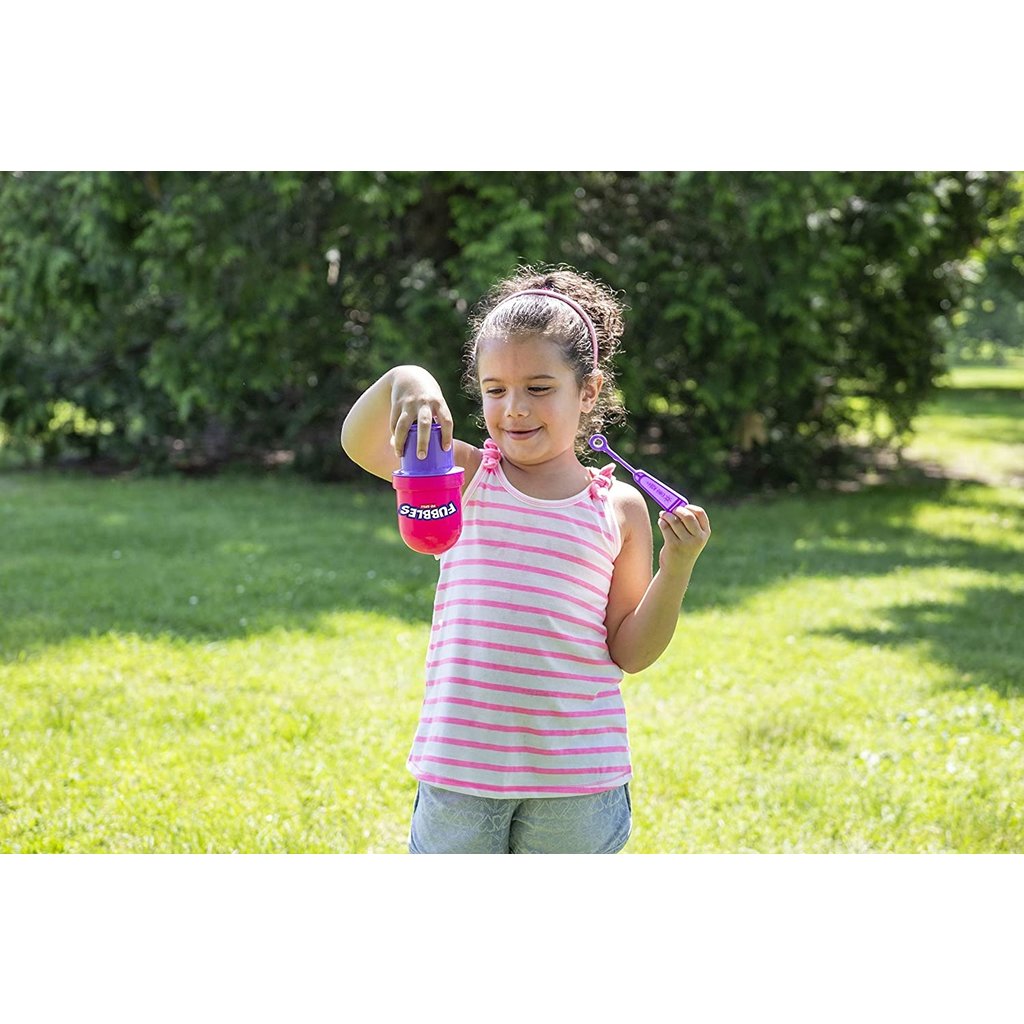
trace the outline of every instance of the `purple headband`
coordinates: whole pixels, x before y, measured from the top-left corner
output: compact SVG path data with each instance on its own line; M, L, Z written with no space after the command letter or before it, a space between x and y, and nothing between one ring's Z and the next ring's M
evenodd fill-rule
M542 296L559 300L567 304L578 313L586 325L593 347L593 360L594 370L598 368L599 356L598 341L594 325L591 319L584 309L574 300L563 294L552 290L542 289L526 289L512 294L501 300L494 308L514 298L529 295Z

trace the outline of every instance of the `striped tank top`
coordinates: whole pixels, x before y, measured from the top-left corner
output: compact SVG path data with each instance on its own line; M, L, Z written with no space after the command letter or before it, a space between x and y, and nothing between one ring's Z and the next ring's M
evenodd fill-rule
M480 468L463 494L463 530L458 542L442 555L426 667L426 692L408 766L418 780L443 788L494 798L556 797L589 794L619 787L632 778L625 712L620 686L623 673L609 655L604 622L614 562L622 542L609 494L614 465L594 474L589 488L562 501L532 498L513 488L502 470L498 447L488 439Z

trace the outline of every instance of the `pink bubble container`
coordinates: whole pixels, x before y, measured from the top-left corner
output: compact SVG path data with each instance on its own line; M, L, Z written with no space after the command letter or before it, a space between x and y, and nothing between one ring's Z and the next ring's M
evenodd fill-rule
M438 555L448 550L458 541L462 528L461 494L464 470L454 465L454 448L446 452L441 449L441 427L436 423L432 425L427 457L421 460L416 456L417 430L415 424L408 434L402 457L402 468L393 474L393 486L395 490L400 533L403 540L410 549L421 553Z

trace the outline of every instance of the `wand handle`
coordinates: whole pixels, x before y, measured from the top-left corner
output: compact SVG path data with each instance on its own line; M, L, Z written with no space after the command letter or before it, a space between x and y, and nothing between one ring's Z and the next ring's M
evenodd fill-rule
M612 449L604 435L596 434L589 438L588 443L593 451L606 453L630 473L638 487L661 508L667 512L672 512L675 508L689 504L685 497L645 471L633 468Z

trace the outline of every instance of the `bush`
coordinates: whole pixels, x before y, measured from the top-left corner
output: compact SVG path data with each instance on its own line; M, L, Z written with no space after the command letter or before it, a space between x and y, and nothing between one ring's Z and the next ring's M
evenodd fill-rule
M357 395L390 365L414 360L449 382L453 412L467 420L472 402L456 391L467 310L490 285L519 262L570 263L622 290L630 307L619 381L632 419L615 446L656 460L658 468L706 492L816 479L839 471L839 441L849 425L883 410L897 432L905 430L941 366L943 342L938 325L962 299L966 257L985 237L991 219L1016 207L1010 175L947 173L229 173L148 173L6 175L0 186L0 418L13 442L38 444L46 459L74 454L127 460L153 469L292 459L304 473L333 478L352 470L337 445L339 423Z

